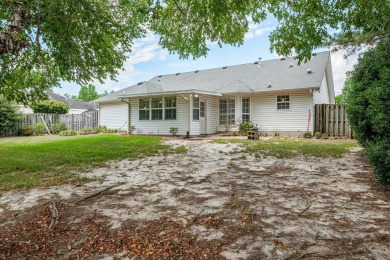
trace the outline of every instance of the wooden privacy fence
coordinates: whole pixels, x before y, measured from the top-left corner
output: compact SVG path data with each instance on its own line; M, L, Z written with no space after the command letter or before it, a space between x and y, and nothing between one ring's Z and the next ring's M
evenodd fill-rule
M10 131L5 135L15 135L18 133L18 129L23 126L35 126L37 123L42 122L42 118L49 127L52 123L59 122L65 123L68 130L74 130L78 131L84 129L92 129L98 127L98 111L89 111L79 114L41 114L37 113L31 114L24 114L17 124L15 125L14 129Z
M314 120L315 124L314 125L314 132L319 132L327 135L331 137L346 137L353 138L354 135L349 124L348 118L346 112L345 105L333 104L316 104L315 107Z

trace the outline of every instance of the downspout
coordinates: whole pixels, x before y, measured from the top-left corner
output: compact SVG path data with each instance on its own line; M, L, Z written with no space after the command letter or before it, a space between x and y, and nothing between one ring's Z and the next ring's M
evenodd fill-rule
M191 113L190 115L191 107L191 101L190 103L191 93L189 98L188 98L182 94L181 93L182 98L184 98L187 102L188 106L187 117L187 127L186 136L189 137L190 131L190 117Z

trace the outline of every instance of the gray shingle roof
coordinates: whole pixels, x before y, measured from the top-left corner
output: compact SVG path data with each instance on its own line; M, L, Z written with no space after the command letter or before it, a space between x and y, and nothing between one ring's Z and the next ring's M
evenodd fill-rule
M91 102L78 101L74 101L72 100L52 92L48 92L46 93L48 96L49 100L55 100L63 103L69 105L71 109L83 109L88 110L93 109L97 109L97 105Z
M128 87L104 97L97 99L96 102L103 102L117 99L125 97L157 94L165 92L202 92L217 95L233 93L245 93L271 91L300 89L311 88L319 88L321 84L330 56L330 52L321 52L313 56L311 60L298 66L297 61L292 57L262 61L260 64L250 63L225 67L180 73L156 76L148 81ZM311 73L307 73L307 69L311 69ZM268 87L270 83L271 87Z

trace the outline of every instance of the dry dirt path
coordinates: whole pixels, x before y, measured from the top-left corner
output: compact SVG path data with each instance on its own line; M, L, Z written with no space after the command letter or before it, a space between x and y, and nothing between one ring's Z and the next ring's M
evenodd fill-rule
M78 186L66 185L55 187L34 189L24 192L7 192L0 197L0 259L74 259L78 258L105 259L234 259L390 259L390 199L386 193L373 186L369 168L360 153L352 153L338 159L300 156L289 159L280 159L264 156L255 156L242 152L241 144L221 144L211 143L207 140L170 140L164 141L174 146L184 145L189 151L185 154L173 154L129 161L111 162L110 167L96 169L84 175L95 177L95 181ZM47 206L50 201L55 203L59 213L58 222L49 230L53 215Z

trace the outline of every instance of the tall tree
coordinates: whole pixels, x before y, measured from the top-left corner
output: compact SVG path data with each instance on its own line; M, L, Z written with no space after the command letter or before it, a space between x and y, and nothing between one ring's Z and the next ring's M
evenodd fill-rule
M339 41L345 43L371 42L389 36L390 28L390 0L288 0L248 0L244 1L230 0L205 0L201 1L187 0L63 0L59 1L45 0L3 0L0 4L0 91L8 98L27 103L44 96L43 92L53 86L57 86L61 80L74 82L84 85L94 79L101 81L108 77L115 78L132 46L133 40L142 37L148 29L160 36L160 45L183 58L205 56L209 50L208 43L239 45L243 44L245 34L249 29L249 22L260 23L270 14L278 20L278 27L270 34L271 50L283 55L290 55L294 49L300 61L310 58L312 50L332 40L331 29L340 31ZM356 35L364 36L357 42Z
M82 86L80 89L77 100L84 101L91 101L96 99L99 98L100 95L98 94L94 85L90 84L86 85L88 86Z

